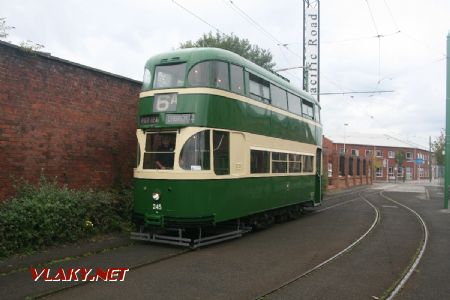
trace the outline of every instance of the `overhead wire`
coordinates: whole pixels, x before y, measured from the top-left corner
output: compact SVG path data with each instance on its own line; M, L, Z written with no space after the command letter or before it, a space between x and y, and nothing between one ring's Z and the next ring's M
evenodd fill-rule
M230 36L226 34L225 33L215 26L211 24L196 14L191 11L174 0L172 0L173 3L181 8L199 20L217 31L218 32L226 36Z
M300 56L287 47L287 45L283 43L279 40L272 34L241 8L235 4L232 0L222 0L235 12L242 18L254 27L261 33L265 36L273 43L274 43L286 62L290 65L290 61L283 50L285 50L289 52L298 58L302 59L304 58ZM298 80L301 85L303 83L303 79L289 71L285 72Z

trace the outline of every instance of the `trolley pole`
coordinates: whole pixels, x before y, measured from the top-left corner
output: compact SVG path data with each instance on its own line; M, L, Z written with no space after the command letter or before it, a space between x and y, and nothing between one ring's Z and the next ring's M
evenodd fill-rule
M446 119L445 142L445 170L444 191L444 209L448 209L449 196L450 166L450 61L449 57L450 53L450 30L447 36L447 57L446 59L447 63L446 72L447 76L446 81Z

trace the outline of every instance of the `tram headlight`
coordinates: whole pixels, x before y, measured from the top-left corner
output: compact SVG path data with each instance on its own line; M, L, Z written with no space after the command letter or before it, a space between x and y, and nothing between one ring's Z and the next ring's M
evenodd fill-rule
M155 201L159 201L160 197L160 193L158 192L153 192L152 195L153 200Z

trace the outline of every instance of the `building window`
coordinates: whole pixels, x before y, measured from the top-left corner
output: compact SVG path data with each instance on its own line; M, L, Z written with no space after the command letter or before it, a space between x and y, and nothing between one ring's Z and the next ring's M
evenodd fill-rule
M366 173L367 163L365 159L363 161L363 174L365 177Z
M394 168L393 167L389 167L388 170L388 176L394 176Z
M357 176L360 176L360 159L358 156L357 160L356 173Z
M411 167L406 167L406 177L407 179L411 179L412 175L411 171Z
M340 155L344 155L345 153L344 149L345 150L343 147L339 149L339 151Z
M339 159L339 176L345 176L345 158L344 156L340 156Z
M382 159L383 155L383 154L381 150L376 150L376 157L381 157Z
M270 152L266 151L255 150L251 150L251 165L250 169L252 174L263 173L269 173L270 171L270 155L269 157Z
M382 177L383 169L379 167L377 167L376 170L376 177Z
M388 151L388 158L395 158L395 152L393 151Z
M353 157L349 157L348 163L349 169L348 175L352 176L354 175L353 172Z
M367 157L371 157L372 155L372 150L365 150L365 156Z
M408 160L412 160L412 153L410 152L406 152L406 159Z
M398 176L399 177L403 177L403 168L402 167L398 167L397 177Z
M357 149L352 149L351 151L351 155L354 156L359 156L359 150Z

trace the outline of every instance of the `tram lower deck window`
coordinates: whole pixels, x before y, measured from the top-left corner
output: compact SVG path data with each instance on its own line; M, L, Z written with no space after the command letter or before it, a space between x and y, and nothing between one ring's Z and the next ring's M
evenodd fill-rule
M251 173L254 174L265 173L269 173L270 171L270 152L266 151L255 150L251 150Z
M183 146L180 155L179 163L181 168L185 170L197 171L206 170L210 170L210 130L205 130L197 133L190 137Z

